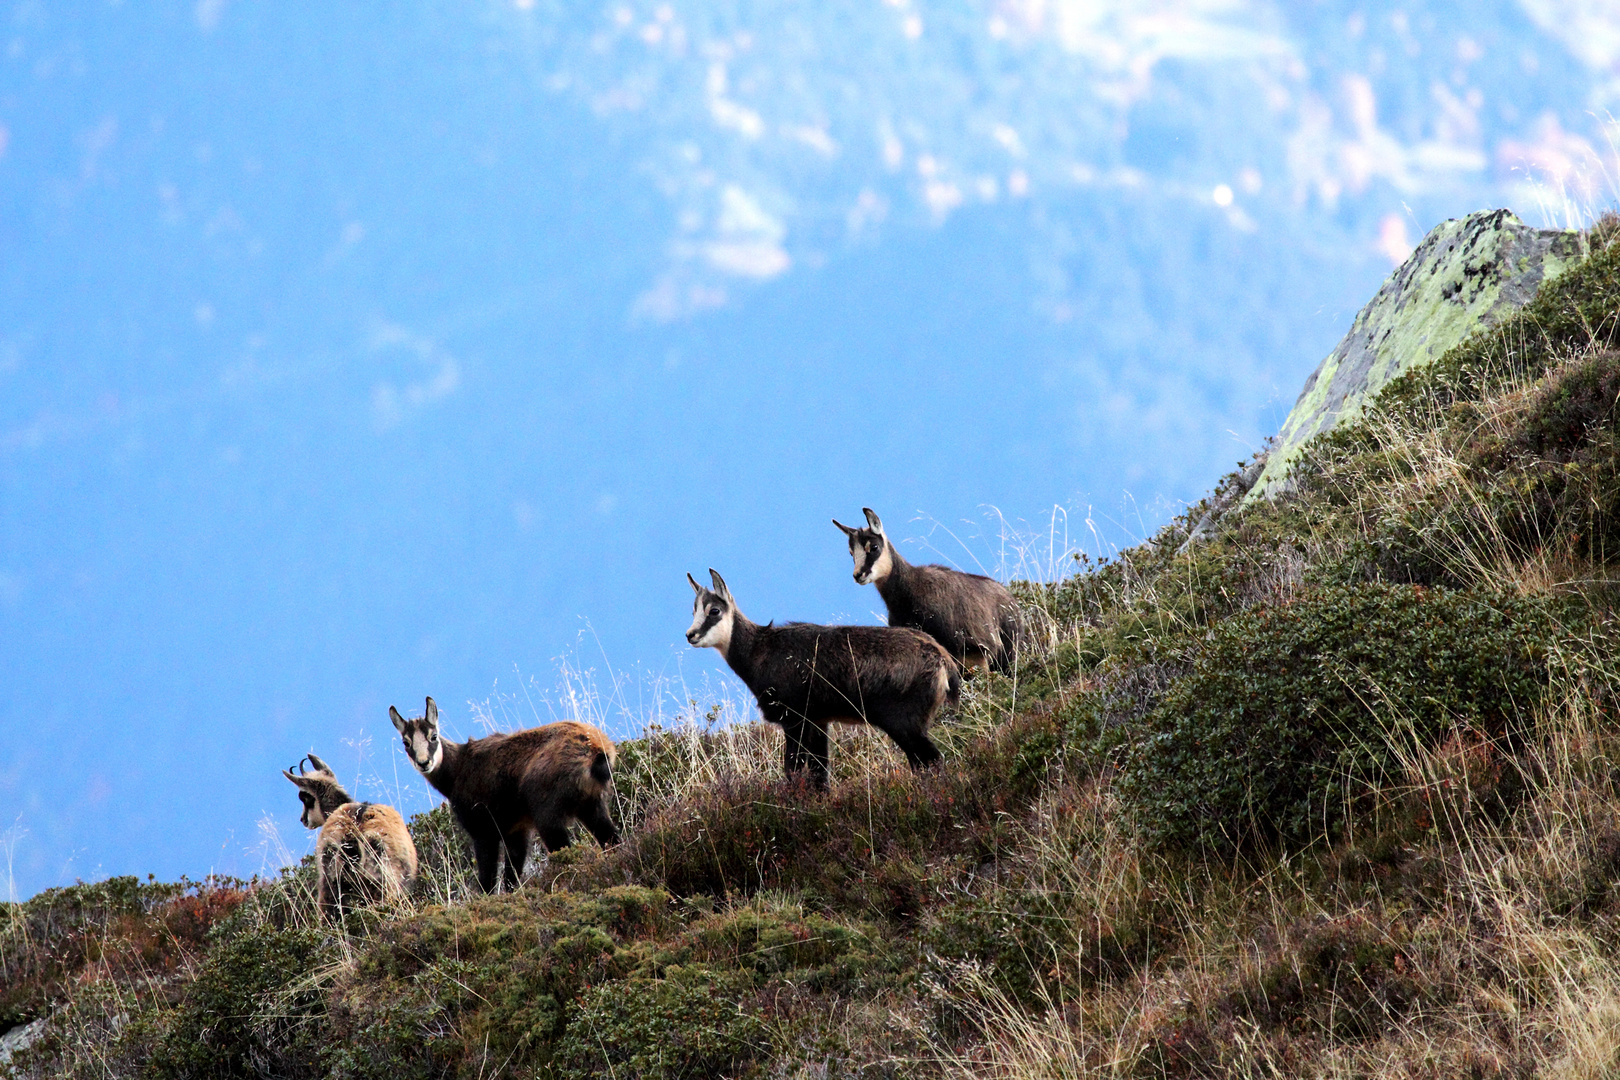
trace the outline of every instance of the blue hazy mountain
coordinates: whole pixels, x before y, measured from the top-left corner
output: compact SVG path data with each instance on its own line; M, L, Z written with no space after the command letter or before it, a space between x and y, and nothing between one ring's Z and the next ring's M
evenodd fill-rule
M876 506L912 555L1002 572L1041 572L1056 506L1058 542L1102 552L1151 528L1275 432L1305 377L1412 243L1444 217L1506 204L1534 223L1578 224L1612 202L1620 18L1581 2L1269 5L1228 0L972 3L400 4L376 11L202 2L16 4L0 37L0 821L17 893L101 873L259 870L261 816L303 850L282 769L313 746L365 790L421 808L428 795L395 755L385 707L438 698L452 732L477 733L471 708L526 674L550 689L560 661L631 674L610 715L624 736L650 693L717 674L715 657L685 650L689 571L719 567L751 617L871 620L878 598L856 587L831 518ZM1002 541L1002 519L1034 539L1033 566Z

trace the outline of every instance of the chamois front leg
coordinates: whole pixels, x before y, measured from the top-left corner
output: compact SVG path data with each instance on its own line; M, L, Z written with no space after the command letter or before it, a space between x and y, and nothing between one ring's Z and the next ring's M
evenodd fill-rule
M601 798L584 801L577 816L582 825L605 847L619 843L620 837L618 830L612 821L607 808L605 795Z
M784 755L784 772L789 778L808 771L812 784L818 789L825 790L828 785L829 772L828 765L829 749L828 734L825 725L791 715L783 724L785 736Z
M530 836L527 829L519 828L507 834L502 845L503 855L504 877L508 891L515 891L520 882L529 852Z
M501 867L504 846L499 835L491 831L473 833L471 837L473 844L479 884L482 891L487 894L495 891Z

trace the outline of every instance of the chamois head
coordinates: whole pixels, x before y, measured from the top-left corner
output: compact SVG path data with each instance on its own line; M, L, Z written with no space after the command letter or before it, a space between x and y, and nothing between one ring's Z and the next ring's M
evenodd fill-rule
M714 647L724 656L728 651L737 610L727 585L719 574L710 568L713 590L704 588L688 573L688 580L696 593L693 622L686 634L687 641L695 647Z
M881 519L869 508L862 508L868 524L865 528L851 528L833 519L833 523L846 534L854 562L854 580L861 585L886 580L893 567L892 550L885 535Z
M340 805L353 801L337 780L330 768L312 752L307 757L310 767L307 771L304 758L295 765L298 774L283 769L283 775L298 787L303 809L300 820L307 828L318 829L323 826L328 815Z
M406 721L392 704L389 710L392 722L402 737L405 749L413 764L424 776L429 776L438 768L443 758L443 749L438 726L438 712L436 704L431 697L426 697L425 716Z

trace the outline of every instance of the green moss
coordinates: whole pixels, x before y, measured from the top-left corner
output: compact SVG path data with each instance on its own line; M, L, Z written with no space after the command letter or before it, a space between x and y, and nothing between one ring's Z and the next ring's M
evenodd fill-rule
M759 977L788 976L798 985L813 991L859 992L892 979L898 957L879 928L871 923L841 921L806 909L796 901L757 896L750 903L699 920L679 939L670 955L675 962L749 972Z
M594 895L528 892L481 897L464 906L436 908L384 927L360 958L354 976L339 987L334 1026L342 1044L342 1073L357 1076L435 1075L505 1062L513 1068L546 1066L564 1030L570 1004L586 987L624 978L646 961L652 949L641 942L674 929L677 920L667 892L620 886Z
M1497 326L1478 331L1449 351L1431 366L1406 373L1391 381L1376 398L1379 407L1391 409L1419 407L1428 402L1480 401L1516 381L1535 378L1578 349L1613 348L1620 333L1620 248L1614 227L1606 221L1592 231L1590 256L1556 279L1545 284L1524 308Z

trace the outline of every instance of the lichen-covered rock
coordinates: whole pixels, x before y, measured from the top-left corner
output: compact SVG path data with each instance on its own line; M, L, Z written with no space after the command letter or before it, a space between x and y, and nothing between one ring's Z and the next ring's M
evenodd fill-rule
M1361 413L1365 403L1395 376L1432 362L1474 332L1511 314L1532 299L1541 283L1562 273L1585 257L1584 240L1579 232L1531 228L1506 209L1476 213L1437 225L1359 313L1350 331L1312 374L1284 424L1264 470L1244 501L1276 493L1305 441Z

